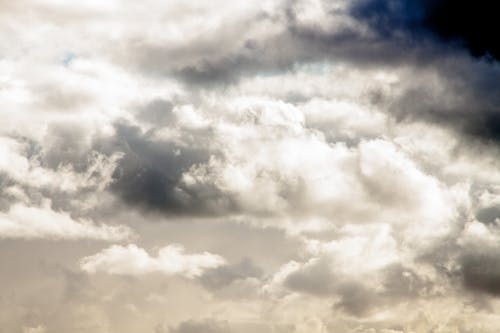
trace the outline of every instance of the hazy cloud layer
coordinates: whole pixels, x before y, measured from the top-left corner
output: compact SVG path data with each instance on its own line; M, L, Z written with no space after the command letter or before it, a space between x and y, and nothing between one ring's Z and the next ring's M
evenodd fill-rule
M130 3L117 0L71 3L49 0L23 0L14 2L0 1L0 240L1 283L5 291L0 297L0 332L17 333L117 332L192 333L290 333L499 332L500 280L500 67L495 12L487 1L272 0L258 1L156 1Z

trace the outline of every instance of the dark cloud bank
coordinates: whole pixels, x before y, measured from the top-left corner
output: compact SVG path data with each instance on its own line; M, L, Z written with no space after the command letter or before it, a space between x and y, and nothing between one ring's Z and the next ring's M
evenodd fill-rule
M494 33L499 30L499 24L495 14L497 9L494 2L485 0L472 2L464 0L436 0L411 0L407 1L399 0L390 1L378 0L358 0L351 10L352 16L369 23L382 37L394 37L402 32L414 39L421 39L427 37L432 37L444 42L452 43L466 47L473 56L500 59L500 44Z
M381 40L390 41L395 48L409 46L410 48L424 49L423 58L435 59L427 64L435 67L448 82L449 93L462 97L459 103L451 108L436 101L423 88L409 91L397 105L399 112L411 105L410 112L405 113L404 117L417 118L452 126L474 137L498 142L500 135L500 69L497 62L500 58L500 42L495 35L499 28L494 1L447 1L415 0L405 1L361 0L354 3L350 10L353 17L369 25ZM461 50L466 49L476 61L464 61ZM440 54L439 49L445 50L445 56L435 56Z

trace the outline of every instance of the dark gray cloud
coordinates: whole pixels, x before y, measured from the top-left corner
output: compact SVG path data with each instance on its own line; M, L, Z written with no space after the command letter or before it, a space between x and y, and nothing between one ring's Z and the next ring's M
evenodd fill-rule
M476 219L481 222L484 223L491 225L492 224L496 224L498 219L500 219L500 207L498 206L489 206L491 207L486 207L478 209L476 213Z
M497 249L478 249L474 251L467 251L460 259L460 272L463 279L464 286L472 292L478 292L488 294L494 296L500 296L500 251Z
M495 92L500 89L500 67L481 61L476 61L458 54L454 57L444 58L436 62L434 70L438 73L440 82L436 86L436 82L429 81L416 84L405 82L408 86L400 97L390 103L389 109L398 119L408 121L425 121L456 129L470 137L497 143L500 137L500 98Z
M122 124L116 124L117 135L112 141L105 144L106 149L123 152L124 156L120 161L113 175L114 180L110 189L128 204L140 207L147 211L183 215L216 215L222 211L231 210L233 205L230 199L224 196L217 188L209 187L192 189L182 184L182 174L193 166L199 163L207 162L211 153L207 147L203 147L201 140L209 140L208 131L205 136L197 135L196 139L200 138L196 145L190 145L180 144L173 141L165 141L154 139L151 133L142 133L138 127Z

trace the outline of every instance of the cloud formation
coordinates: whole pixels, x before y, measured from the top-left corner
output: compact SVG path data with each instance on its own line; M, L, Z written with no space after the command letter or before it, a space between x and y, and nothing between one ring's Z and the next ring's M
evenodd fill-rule
M190 278L200 276L204 270L221 266L225 261L222 257L206 252L199 254L184 254L184 248L178 245L169 245L158 250L158 257L152 257L143 249L133 244L125 246L114 245L94 255L86 257L81 260L81 268L90 273L95 273L101 271L112 274L127 275L140 275L157 272L169 275L178 274Z
M13 204L6 213L0 213L0 238L11 238L32 239L41 238L64 239L83 239L87 238L92 239L110 241L117 241L129 239L133 234L130 228L123 226L97 225L88 220L79 221L72 219L68 213L64 212L56 212L50 208L50 203L46 203L41 207L31 207L20 204Z
M181 0L132 3L118 0L71 3L49 0L0 1L0 220L0 283L6 291L0 298L0 332L180 333L217 332L312 333L339 332L499 332L500 183L499 56L495 12L487 1L271 0L243 2Z

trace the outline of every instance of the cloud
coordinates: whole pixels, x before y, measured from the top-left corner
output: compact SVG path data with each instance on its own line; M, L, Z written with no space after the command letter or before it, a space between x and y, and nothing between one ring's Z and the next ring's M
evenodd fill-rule
M203 37L193 31L193 27L181 21L173 30L175 36L179 28L184 30L185 39L180 41L176 38L169 40L146 38L142 40L129 39L119 53L126 63L134 65L150 75L159 75L172 76L181 80L189 85L203 88L236 83L243 77L259 74L280 73L292 70L296 64L313 63L338 59L361 64L365 66L395 64L402 64L407 59L424 63L436 57L410 43L398 47L393 41L377 37L361 22L351 16L349 2L345 1L330 2L311 0L301 1L269 2L264 5L233 5L230 17L226 17L228 12L222 11L200 25L210 25ZM207 15L212 11L202 6L199 10ZM434 51L439 50L439 46L433 45L429 46Z
M206 197L206 201L227 198L227 203L234 203L236 210L225 209L227 213L267 217L259 219L265 224L277 225L293 232L294 226L307 225L311 220L323 221L326 228L349 223L371 223L388 222L414 233L407 239L422 239L434 234L436 238L447 233L447 229L457 213L458 206L454 198L455 193L438 179L427 173L404 152L402 147L387 139L373 138L373 134L359 129L351 130L361 137L356 143L348 139L349 145L341 141L328 142L323 134L312 126L308 127L304 115L318 104L302 106L255 98L242 98L221 106L227 108L227 112L211 124L214 151L219 153L211 155L209 161L195 164L182 173L183 186L193 192L203 193L204 188L214 189L211 193L220 193L220 197ZM344 118L346 123L355 122L356 114L346 114L339 106L338 114ZM336 103L331 103L330 114L336 123ZM373 123L384 129L383 122L376 118ZM418 221L419 227L411 230L414 221ZM362 202L362 205L349 205L353 201Z
M327 296L334 291L339 281L361 279L365 276L372 275L382 269L400 262L401 251L392 235L390 225L373 225L369 227L355 226L347 226L342 229L338 240L333 240L329 242L323 242L316 240L306 240L306 252L309 258L306 262L302 263L294 261L285 264L276 274L270 286L273 290L273 283L282 284L289 289L315 294L319 296Z
M356 1L352 2L338 1L331 3L323 1L293 1L260 10L252 7L250 16L255 15L244 28L230 20L231 29L214 29L214 43L200 42L196 33L193 37L193 43L182 43L178 46L171 43L132 43L127 52L140 60L131 60L147 71L177 77L191 85L209 88L220 83L231 85L245 78L294 71L298 65L307 64L344 62L359 68L412 68L417 72L430 71L439 75L442 93L427 81L420 83L416 74L405 78L403 93L393 100L391 110L403 119L411 118L432 122L438 121L474 137L497 140L498 96L491 92L498 90L498 66L468 56L460 47L452 47L441 39L471 39L470 45L485 43L471 41L491 34L489 30L477 35L473 28L469 31L457 31L448 36L438 25L447 7L457 22L467 21L466 17L462 19L466 3L443 1L433 2L425 1ZM482 22L491 22L487 4L481 4L471 11L477 26L483 29ZM473 54L486 54L486 48L471 47ZM494 53L494 37L486 38L492 46L489 50ZM268 29L253 28L258 23ZM235 11L241 15L239 6ZM219 45L215 52L213 44Z
M497 206L490 206L492 207L487 207L479 209L476 214L476 217L478 221L488 224L496 224L500 217L500 208Z
M114 245L94 255L83 258L80 263L82 269L87 272L91 273L104 272L109 274L128 275L137 276L152 273L160 273L168 275L180 275L189 278L193 278L202 275L205 270L217 267L223 265L225 261L222 257L206 252L199 254L185 254L183 246L177 245L169 245L159 249L157 257L152 257L143 249L133 244L125 246Z
M462 281L464 286L467 290L485 295L497 296L500 295L500 286L497 281L500 274L500 263L498 259L499 250L498 241L500 238L500 229L496 223L489 223L485 224L478 222L470 222L464 229L460 236L458 244L462 249L456 257L456 266L454 272Z
M473 5L467 1L452 1L446 0L434 1L420 0L387 2L375 0L363 0L355 2L351 9L351 13L357 18L366 22L380 34L385 37L397 37L399 33L404 32L411 38L425 38L430 34L446 41L462 43L476 56L491 56L498 59L500 55L499 45L492 34L495 28L495 20L491 13L493 9L492 4L487 1L481 1Z
M157 332L394 332L498 332L498 282L500 182L498 46L490 3L457 1L397 0L273 0L238 2L216 1L147 0L143 2L97 1L69 5L53 0L0 1L0 98L2 102L0 132L0 261L3 268L0 284L12 292L0 297L0 326L10 332L42 328L48 332L143 332L157 328ZM103 249L101 241L114 242Z
M500 263L498 259L498 251L481 251L484 253L475 253L465 254L461 259L461 271L463 275L463 280L465 287L473 291L478 291L497 296L500 295L500 285L498 282L500 275Z
M157 99L152 101L141 107L138 113L138 118L145 121L158 126L172 125L175 123L176 117L172 110L174 106L171 101L161 99Z
M142 133L137 126L117 125L117 134L116 139L118 148L124 155L114 171L113 178L110 189L127 203L155 212L178 215L216 215L220 212L230 208L224 206L224 198L217 189L208 186L204 189L192 190L182 182L183 173L191 167L207 160L210 153L210 147L203 147L203 141L207 132L193 133L195 146L183 140L165 140L146 133ZM217 202L219 197L223 206L219 208ZM186 132L180 135L190 135Z
M132 230L125 226L97 225L88 220L75 220L66 212L57 212L51 209L49 201L40 207L32 206L28 206L18 203L10 206L7 212L0 212L0 238L38 239L43 238L58 240L65 239L71 240L84 239L91 239L109 241L119 241L129 239L133 234Z
M307 240L305 246L304 261L291 261L281 267L263 288L264 292L276 296L287 297L291 295L305 299L321 299L330 301L334 309L356 318L373 318L386 311L394 311L401 304L413 298L423 301L430 300L441 295L441 288L447 283L437 280L432 268L419 264L412 260L407 261L406 249L395 241L388 225L366 227L358 226L347 226L336 232L337 240L326 242L315 240Z
M494 10L486 0L473 5L466 1L429 1L425 0L397 1L359 0L353 1L348 11L359 23L367 25L372 33L372 39L387 44L389 48L398 47L407 50L405 64L426 71L430 68L433 72L438 73L440 82L438 87L430 82L419 84L412 80L407 81L414 87L408 87L392 110L401 117L441 123L446 126L450 126L470 136L489 141L498 142L498 96L490 93L498 89L498 66L494 63L500 59L499 45L492 33L496 24L491 14ZM463 51L468 51L473 58ZM421 52L417 57L411 56ZM437 95L438 90L444 90Z
M258 267L250 258L246 257L239 262L234 264L228 264L212 269L206 270L200 278L202 285L208 289L217 292L217 294L230 297L255 297L256 292L260 287L260 279L262 279L264 273L261 267Z
M78 137L71 139L71 136L78 136L78 130L70 127L64 130L66 134L60 136L55 133L46 138L44 150L43 152L38 143L25 138L1 137L2 149L0 163L0 172L18 185L40 190L44 189L54 192L61 192L71 195L89 188L97 191L102 191L111 181L111 176L117 162L120 158L121 154L104 155L85 147L79 147L82 143L82 138Z

